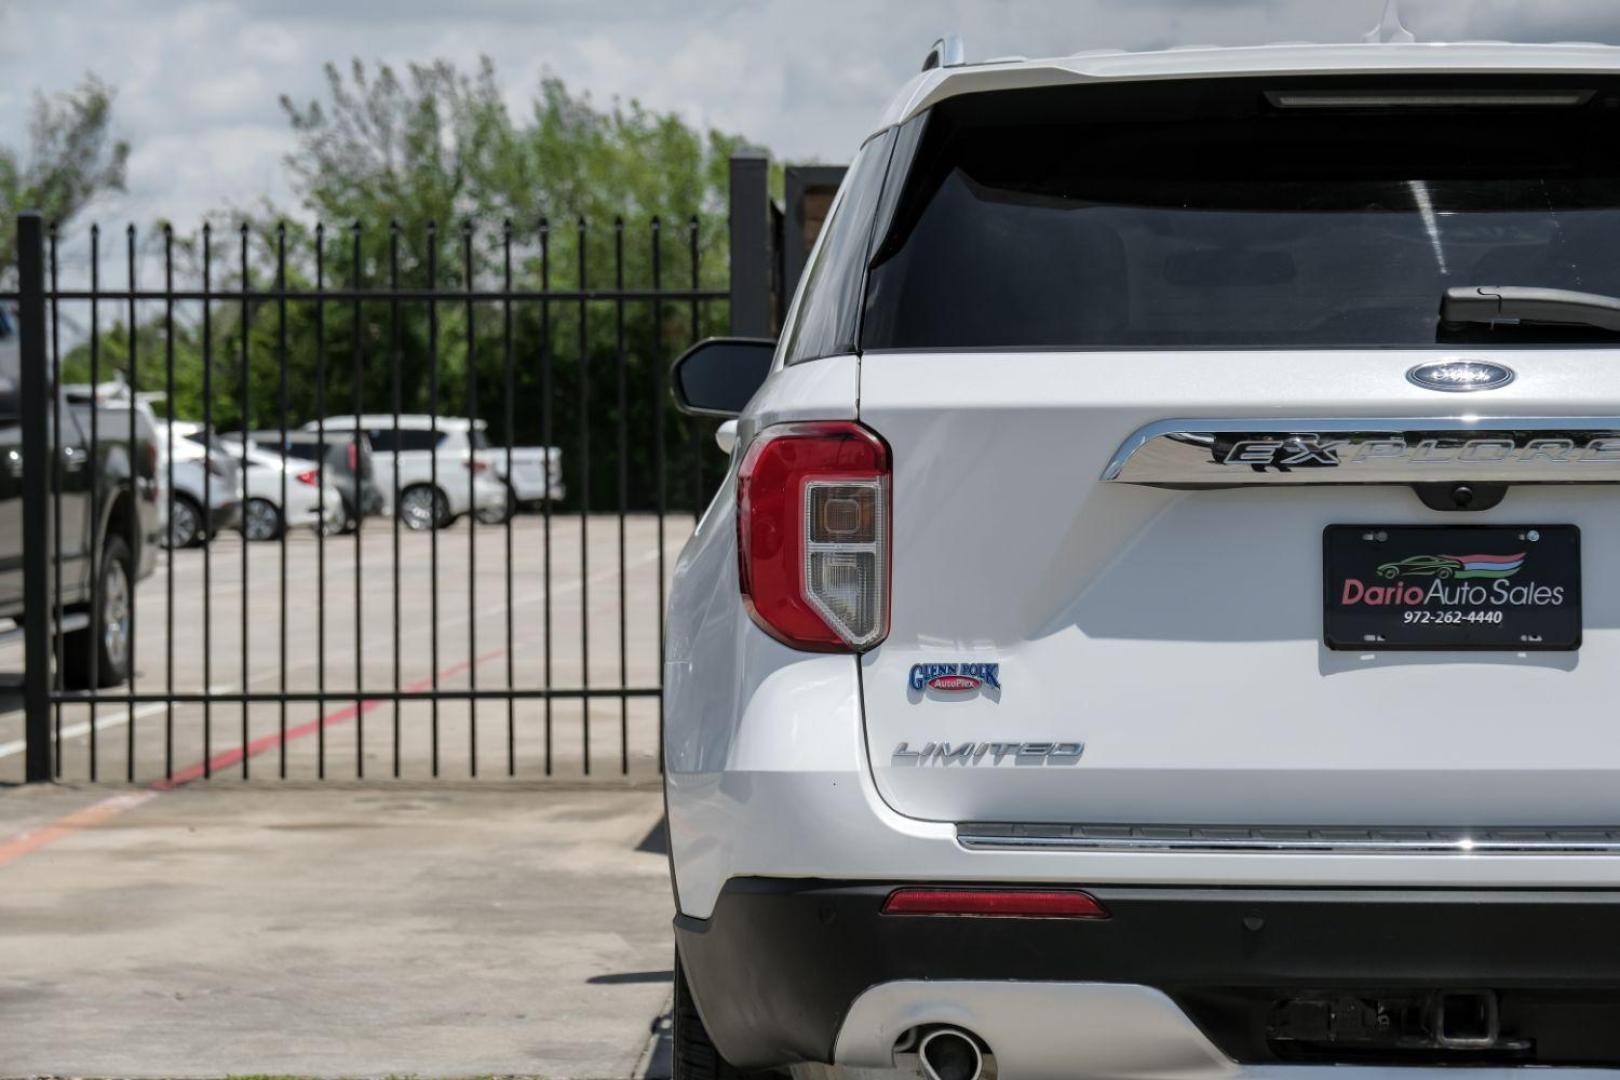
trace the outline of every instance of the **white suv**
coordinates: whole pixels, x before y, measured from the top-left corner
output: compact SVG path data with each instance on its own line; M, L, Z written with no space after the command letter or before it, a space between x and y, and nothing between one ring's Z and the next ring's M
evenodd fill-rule
M1370 44L1185 50L931 67L908 84L855 158L777 343L700 344L676 365L677 395L686 409L735 419L732 469L679 561L670 598L665 677L667 801L678 918L674 1064L680 1080L810 1063L923 1071L936 1078L1310 1076L1312 1066L1620 1066L1620 741L1609 709L1620 695L1620 573L1605 559L1620 513L1620 50L1586 45Z
M397 512L402 523L412 530L446 527L467 513L496 514L505 512L509 504L507 488L481 454L475 453L474 439L482 437L469 419L418 414L345 414L305 423L304 431L344 432L359 428L369 435L374 482L391 508L397 492Z

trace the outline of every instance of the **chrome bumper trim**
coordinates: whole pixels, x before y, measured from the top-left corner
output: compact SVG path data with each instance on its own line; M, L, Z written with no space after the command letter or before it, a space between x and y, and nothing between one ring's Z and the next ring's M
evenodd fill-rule
M1282 854L1435 855L1458 856L1489 855L1620 855L1620 827L1539 829L1513 828L1466 830L1372 828L1108 826L973 824L958 826L958 843L970 850L1048 850L1057 851Z
M1401 484L1469 481L1511 483L1620 483L1620 417L1499 417L1455 416L1451 417L1251 419L1174 419L1147 424L1126 438L1100 476L1106 482L1175 488L1340 484Z

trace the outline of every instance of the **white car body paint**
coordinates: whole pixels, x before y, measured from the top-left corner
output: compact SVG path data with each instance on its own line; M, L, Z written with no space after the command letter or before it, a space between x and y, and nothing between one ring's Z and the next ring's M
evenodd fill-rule
M418 485L436 485L444 495L451 518L458 518L470 512L504 506L507 498L506 487L497 477L494 451L475 452L470 442L471 421L465 418L401 413L396 424L393 414L336 414L323 420L306 422L302 430L334 432L352 431L357 427L368 432L371 438L373 478L391 513L394 494ZM396 429L408 439L413 432L428 440L436 429L440 440L435 448L392 450L390 442ZM476 457L480 468L472 469Z
M878 350L777 365L738 420L730 472L677 563L669 599L664 686L666 790L677 907L683 919L713 921L727 883L737 880L1076 887L1610 890L1620 881L1620 852L1556 853L1269 851L969 850L957 826L977 822L1140 825L1596 828L1620 824L1620 740L1612 736L1608 707L1620 686L1620 575L1603 542L1620 528L1614 487L1519 484L1501 505L1467 515L1427 508L1404 486L1171 489L1104 483L1102 471L1132 432L1159 421L1285 418L1427 418L1620 417L1620 349L1529 347L1494 353L1518 378L1484 395L1438 395L1406 380L1414 365L1482 354L1470 347L1306 350ZM781 644L753 622L739 595L735 470L759 430L784 421L859 419L892 447L892 616L886 640L863 655L805 653ZM1584 641L1577 652L1332 651L1323 644L1323 528L1342 523L1445 526L1570 522L1584 530ZM1307 1077L1317 1068L1238 1065L1214 1048L1176 1003L1151 986L940 981L883 982L858 997L838 1035L836 1063L862 1069L892 1066L896 1038L922 1024L961 1024L989 1039L1005 1076ZM958 95L1011 88L1230 76L1407 73L1620 74L1620 52L1600 46L1318 45L1100 55L933 70L913 78L882 117L879 133ZM929 766L895 755L897 746L998 742L1084 742L1079 762ZM1000 689L947 699L910 689L915 663L998 663ZM802 287L786 321L789 337L805 297Z

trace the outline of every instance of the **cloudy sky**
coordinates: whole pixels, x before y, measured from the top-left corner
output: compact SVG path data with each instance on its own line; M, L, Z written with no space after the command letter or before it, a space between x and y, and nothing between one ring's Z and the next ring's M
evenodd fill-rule
M321 93L321 64L353 57L398 63L444 57L470 67L482 53L492 58L509 101L520 109L547 71L602 100L621 96L749 136L786 160L843 161L895 89L916 69L931 39L946 31L963 35L971 59L1010 54L1056 55L1092 48L1152 49L1171 45L1353 40L1377 21L1384 0L207 0L0 0L0 143L22 141L30 95L67 90L88 70L117 87L117 128L133 144L128 195L104 201L94 213L102 221L192 220L206 210L256 203L262 195L292 205L280 160L290 142L278 95L306 100ZM1402 0L1406 21L1421 39L1590 40L1620 44L1620 3L1615 0Z

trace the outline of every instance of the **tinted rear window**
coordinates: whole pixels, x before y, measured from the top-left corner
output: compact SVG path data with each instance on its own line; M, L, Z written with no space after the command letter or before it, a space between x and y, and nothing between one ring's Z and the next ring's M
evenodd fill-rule
M434 431L421 429L404 429L376 428L368 432L372 448L379 452L432 450L437 443L442 443L446 437L445 432L439 432L436 437Z
M1616 338L1582 329L1442 327L1437 313L1444 289L1458 285L1534 285L1620 295L1620 98L1609 85L1586 79L1590 102L1577 107L1287 109L1271 104L1277 83L1234 81L1008 91L946 101L930 113L894 216L869 273L862 348L1415 346L1485 340L1507 344ZM1406 79L1402 90L1436 89L1438 85ZM1315 81L1304 86L1342 90L1346 84Z

